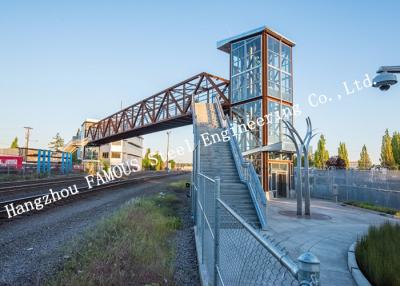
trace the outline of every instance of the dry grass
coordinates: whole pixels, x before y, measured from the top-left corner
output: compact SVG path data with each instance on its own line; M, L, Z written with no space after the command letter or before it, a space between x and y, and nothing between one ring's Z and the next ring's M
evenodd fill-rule
M179 204L179 200L173 195L163 195L148 199L142 199L134 203L130 203L108 219L104 221L93 231L87 234L83 247L80 240L78 248L75 244L73 255L65 264L61 272L46 283L50 285L69 285L73 286L86 285L173 285L174 246L171 239L176 230L180 227L180 220L175 216L175 206Z

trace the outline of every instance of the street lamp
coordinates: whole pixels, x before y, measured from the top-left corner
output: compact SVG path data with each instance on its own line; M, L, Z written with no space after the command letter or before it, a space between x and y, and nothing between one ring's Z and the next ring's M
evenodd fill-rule
M168 156L169 152L169 138L171 131L168 131L166 132L167 136L167 147L166 162L166 169L169 173L169 160Z
M375 87L379 88L380 90L385 91L389 90L390 86L395 84L398 82L395 73L400 73L400 66L381 66L377 71L378 75L374 77L372 86Z

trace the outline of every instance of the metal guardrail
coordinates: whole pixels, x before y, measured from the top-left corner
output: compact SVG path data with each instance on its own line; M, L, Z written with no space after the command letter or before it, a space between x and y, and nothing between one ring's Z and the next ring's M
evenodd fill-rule
M323 170L315 169L310 171L310 177L311 197L332 200L341 202L352 201L366 202L374 205L396 209L400 209L400 172L395 172L391 171L389 174L376 171L342 170Z
M196 115L193 111L195 145L193 155L193 165L191 194L192 198L192 209L195 225L195 234L197 254L202 285L222 285L231 286L266 285L270 286L283 285L320 286L319 271L320 264L317 258L310 253L304 253L297 259L297 263L292 260L286 251L273 244L268 238L264 237L223 201L220 197L220 177L211 178L201 172L200 155L201 146L196 125ZM254 175L244 173L243 178L247 179Z
M267 206L266 197L262 186L253 166L251 162L246 161L243 157L238 144L237 140L232 131L232 124L228 118L224 114L220 103L217 101L215 104L219 120L222 127L228 130L228 134L230 138L230 145L234 159L241 181L247 184L261 225L262 229L265 229L267 225L266 206Z
M270 286L283 285L320 286L319 271L320 261L309 252L301 255L296 262L291 259L286 251L277 246L267 238L263 236L249 224L226 203L220 197L220 177L211 178L199 172L194 174L194 179L192 187L192 196L194 211L196 245L202 285L227 285L231 286L266 285Z

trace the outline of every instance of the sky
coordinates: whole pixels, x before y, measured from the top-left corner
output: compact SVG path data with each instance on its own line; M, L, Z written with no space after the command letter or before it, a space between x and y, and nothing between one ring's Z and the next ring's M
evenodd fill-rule
M203 71L229 78L229 56L216 49L216 41L265 25L296 42L293 52L294 78L294 99L303 113L294 120L299 131L304 131L306 116L310 116L315 128L326 137L328 150L334 155L340 142L346 143L351 161L358 160L362 145L366 145L373 161L378 164L382 135L387 127L390 132L399 131L400 84L385 92L372 88L356 89L354 80L362 81L368 76L372 79L380 65L400 65L399 1L333 1L119 1L13 1L1 0L0 8L0 147L9 147L14 137L18 137L21 146L24 141L24 126L33 126L30 147L44 148L58 131L67 142L86 118L103 118L119 110L121 106L128 106L163 89ZM144 136L144 146L166 153L166 131ZM183 145L185 139L192 140L192 127L188 126L172 130L170 143L173 150ZM180 162L191 162L191 152L175 159ZM322 93L329 101L314 107L316 100ZM346 94L343 82L347 84L349 91L354 90L354 94Z

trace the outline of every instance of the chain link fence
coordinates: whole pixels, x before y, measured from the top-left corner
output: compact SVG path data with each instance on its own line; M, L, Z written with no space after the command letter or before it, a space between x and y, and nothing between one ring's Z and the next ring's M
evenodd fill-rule
M317 198L341 201L339 202L352 201L364 202L380 206L387 207L396 209L400 209L400 171L378 170L369 170L365 171L355 170L319 170L315 169L310 171L310 178L311 196Z
M307 285L312 286L320 285L319 278L319 260L310 253L306 253L299 257L297 263L293 261L285 250L276 245L265 236L251 226L227 204L220 197L220 181L217 177L213 179L197 171L194 163L195 170L193 174L192 193L193 216L195 220L195 237L201 276L203 285L227 285L231 286L264 285Z

